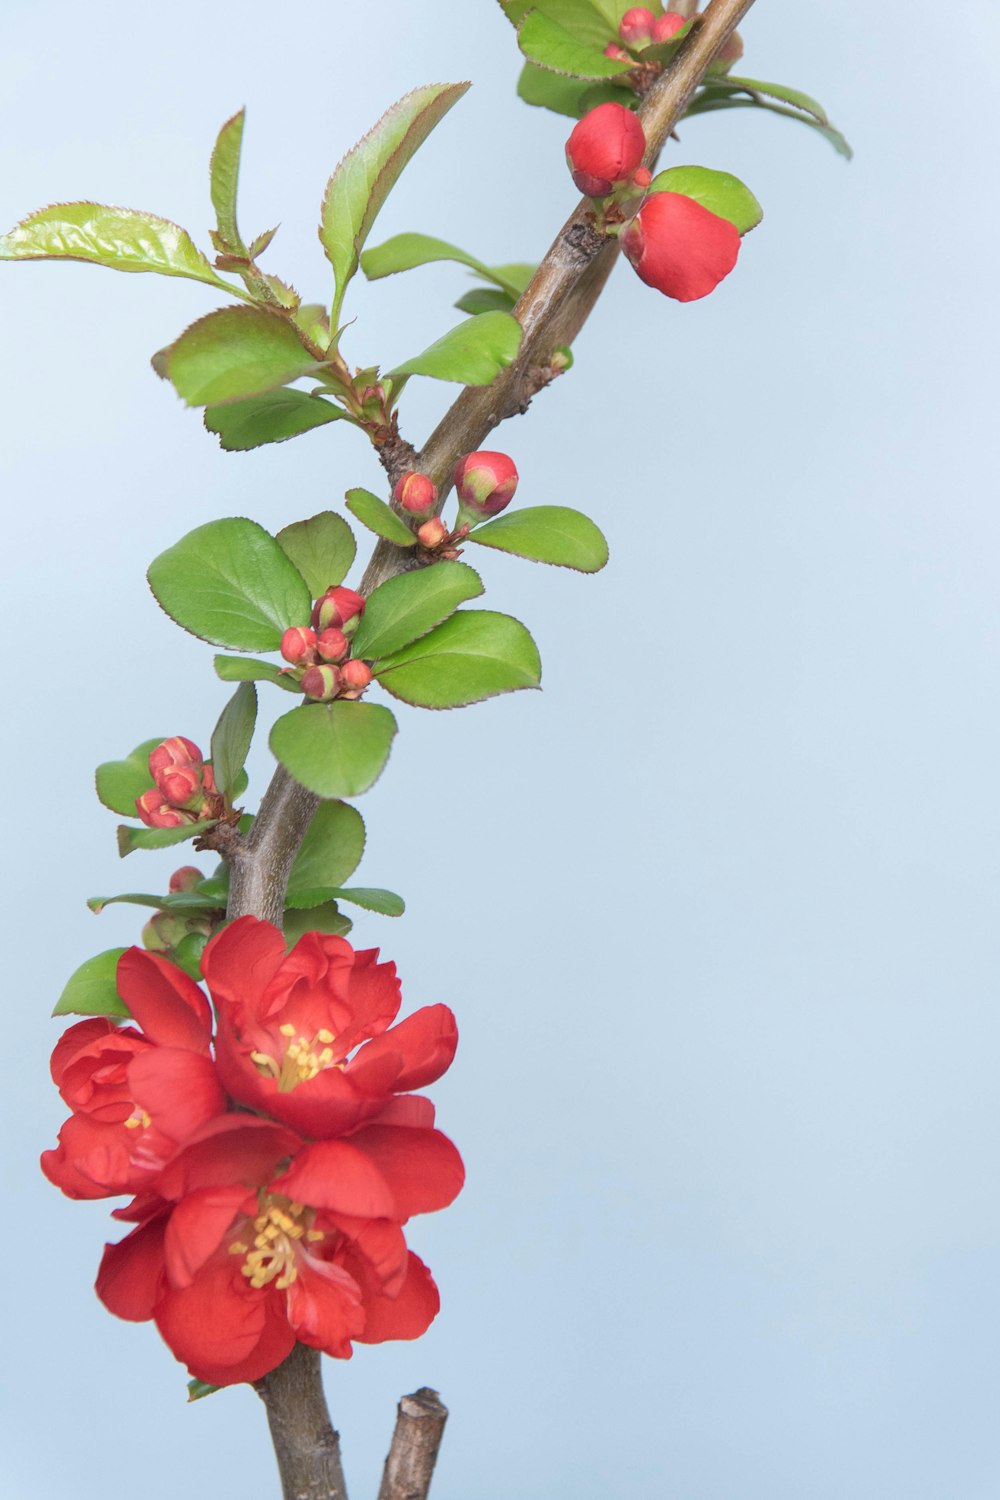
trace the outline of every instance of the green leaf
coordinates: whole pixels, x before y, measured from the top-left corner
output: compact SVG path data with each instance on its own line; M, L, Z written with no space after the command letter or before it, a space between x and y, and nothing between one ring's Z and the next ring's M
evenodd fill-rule
M188 1403L202 1399L224 1388L195 1379L187 1381Z
M648 192L668 191L684 195L694 200L711 212L732 223L742 236L761 223L763 211L758 201L741 180L729 173L695 166L680 166L658 173L649 186Z
M346 287L359 266L359 256L378 213L402 171L435 126L469 87L467 83L424 86L414 90L392 106L366 136L346 154L329 180L322 204L320 238L334 271L336 287L333 322L336 326Z
M333 898L385 916L396 917L401 916L405 910L405 903L402 897L393 892L379 888L358 888L343 888L329 892Z
M491 268L473 256L448 242L419 233L403 233L366 252L361 258L362 269L368 279L374 280L430 263L449 261L464 265L475 271L480 277L517 297L522 288L505 281L500 268Z
M364 614L353 640L353 656L374 660L396 652L432 629L450 616L460 604L481 595L484 591L480 576L468 565L454 561L441 561L430 566L396 576L382 584L368 597Z
M317 931L328 935L347 936L354 926L350 919L342 915L333 901L320 907L302 911L288 910L284 913L283 928L287 944L290 948L306 933Z
M830 126L830 120L823 106L808 94L790 87L734 76L728 74L724 80L720 80L712 86L723 85L727 87L752 93L761 94L789 105L813 117L820 124Z
M849 160L853 154L851 147L841 132L831 125L821 105L809 96L781 85L775 85L729 76L714 78L706 87L698 91L685 113L685 118L722 109L745 108L760 108L798 121L811 127L826 138L837 152Z
M356 542L350 527L343 518L331 511L323 511L308 519L290 524L277 533L276 540L306 582L312 598L318 598L329 588L340 584L353 563L356 553Z
M335 702L328 704L317 704L295 709L281 717L272 728L269 744L276 757L299 783L323 798L339 798L359 795L373 785L384 768L397 727L395 719L389 710L380 705L357 701Z
M201 958L210 936L203 932L192 931L188 933L172 947L170 955L171 961L197 983L202 981Z
M108 904L128 904L160 910L169 910L192 914L215 911L225 904L225 900L211 899L196 892L170 892L163 895L143 893L126 893L111 897L93 897L87 899L86 906L95 914L100 914Z
M625 70L625 64L605 56L600 45L584 43L538 10L534 10L527 13L518 28L518 45L523 55L531 62L546 70L580 79L597 81L619 77Z
M252 682L242 682L220 716L211 738L211 760L214 778L219 793L231 804L236 782L244 767L253 737L257 712L257 694Z
M136 828L120 824L117 831L118 853L123 858L137 849L159 849L172 846L199 836L215 826L215 820L206 820L173 828L154 828L146 827Z
M607 543L601 531L589 518L570 508L554 506L540 506L509 512L473 530L467 540L533 560L571 568L593 574L603 568L608 559Z
M346 506L361 523L374 533L402 547L413 547L416 543L416 536L388 504L364 488L352 488L346 492Z
M228 451L247 451L266 444L279 443L318 427L346 417L346 413L321 397L300 390L281 388L258 396L228 404L206 406L204 413L204 424L207 430L218 435L221 447Z
M616 0L607 3L603 0L531 0L531 7L540 16L568 33L579 42L601 51L610 41L618 41L618 24L624 11L630 7L626 4L618 14Z
M263 394L322 368L302 344L294 323L279 313L258 306L219 309L194 322L165 352L166 374L188 405L226 403Z
M92 1015L128 1016L129 1012L117 993L116 974L118 961L126 949L119 947L101 953L89 959L74 972L66 984L52 1014L58 1016L70 1014Z
M136 816L136 799L155 784L148 767L148 757L152 750L162 742L165 736L144 741L123 760L107 762L98 766L95 775L95 782L98 798L108 809L125 816Z
M281 546L257 523L245 518L223 518L196 528L155 559L148 570L149 585L162 609L184 629L213 644L246 651L277 650L286 627L309 624L312 600L306 583Z
M518 80L517 93L522 100L532 106L548 108L554 112L576 119L581 115L581 101L584 91L592 85L579 80L552 73L531 63L525 63Z
M515 297L498 289L482 287L471 290L458 299L454 304L457 309L471 315L479 315L492 312L511 312L515 304Z
M237 226L237 192L245 112L242 108L221 127L210 161L210 183L211 199L216 213L218 236L217 249L241 255L248 253Z
M124 272L150 272L193 279L213 285L237 297L246 295L219 276L182 228L168 220L144 212L84 202L52 205L25 218L0 240L0 259L71 259L94 263Z
M223 681L238 682L268 681L289 692L298 693L300 689L293 678L271 663L254 661L246 658L217 655L214 660L214 665L217 676Z
M381 663L375 673L381 685L393 695L412 705L438 709L463 706L502 693L539 685L541 670L537 649L526 627L511 617L489 611L460 611L428 634Z
M403 374L418 374L470 385L487 386L517 358L522 335L521 326L510 313L494 311L470 318L449 331L420 354L402 363L389 373L394 377Z
M354 872L361 860L365 844L365 826L361 814L352 806L341 801L329 801L321 804L315 813L290 874L286 902L294 908L300 904L300 896L317 888L338 889Z

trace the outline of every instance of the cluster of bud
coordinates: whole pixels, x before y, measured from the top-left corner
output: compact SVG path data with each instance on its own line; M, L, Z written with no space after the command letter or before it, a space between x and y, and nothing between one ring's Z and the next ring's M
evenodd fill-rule
M162 741L149 755L148 766L155 785L136 799L137 814L143 823L152 828L172 828L220 817L223 810L222 800L217 791L211 766L204 762L199 748L191 740L178 736Z
M143 927L141 937L143 945L147 950L172 958L184 940L196 936L199 941L196 946L199 953L215 927L226 916L223 902L217 910L191 913L166 908L158 910ZM170 894L191 893L204 878L202 871L192 865L176 870L169 880Z
M365 607L365 599L348 587L333 587L314 603L310 626L289 627L283 634L280 647L281 654L290 665L285 671L294 678L305 695L317 702L328 702L335 698L352 699L359 697L371 681L371 670L363 660L351 658L351 638L356 631Z

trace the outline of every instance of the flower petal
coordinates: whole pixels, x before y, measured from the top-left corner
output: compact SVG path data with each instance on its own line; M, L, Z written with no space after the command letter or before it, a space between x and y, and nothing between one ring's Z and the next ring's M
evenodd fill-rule
M410 1252L408 1274L399 1293L394 1297L375 1294L365 1296L365 1328L361 1335L356 1336L359 1342L376 1343L391 1339L415 1339L424 1333L441 1306L438 1290L429 1271L416 1255Z
M196 1274L220 1247L232 1223L242 1211L252 1210L255 1200L241 1185L228 1187L199 1189L182 1199L175 1207L167 1225L164 1243L166 1273L170 1284L174 1289L190 1285Z
M288 1318L300 1341L338 1358L350 1358L352 1353L351 1340L361 1333L366 1321L358 1285L345 1269L334 1263L322 1262L306 1255L298 1258L298 1275L286 1291Z
M151 1117L158 1129L177 1143L182 1143L200 1126L224 1112L226 1099L210 1057L181 1048L153 1047L135 1057L128 1069L128 1081L135 1103Z
M225 1385L260 1379L285 1358L295 1343L295 1335L284 1314L284 1300L280 1294L251 1288L232 1258L222 1253L201 1270L189 1287L167 1291L156 1311L156 1322L161 1334L178 1359L188 1367L193 1376L208 1383Z
M457 1026L452 1012L446 1005L438 1004L422 1008L380 1036L366 1043L348 1067L348 1076L362 1088L367 1088L368 1070L388 1053L402 1054L403 1065L393 1085L394 1090L400 1092L429 1085L444 1073L454 1058L457 1042Z
M464 1165L454 1145L440 1131L392 1125L375 1124L362 1127L350 1137L351 1144L362 1151L375 1165L390 1189L396 1208L390 1216L402 1223L414 1214L441 1209L453 1201L464 1181Z
M177 1200L200 1188L241 1184L248 1188L266 1185L284 1158L293 1156L302 1141L289 1130L273 1121L231 1114L210 1121L195 1132L184 1147L162 1171L157 1182L157 1190L166 1198Z
M274 974L286 959L284 937L276 926L251 916L236 919L212 937L202 954L201 969L217 1006L231 1007L240 1016L247 1005L253 1007L263 996Z
M332 1140L308 1144L297 1156L288 1171L272 1184L275 1190L314 1208L323 1208L361 1218L397 1218L395 1197L370 1155L348 1141Z
M117 985L120 996L148 1039L159 1044L206 1052L211 1040L212 1020L210 1007L200 988L176 966L159 955L133 947L122 954L117 967Z
M106 1245L98 1274L95 1288L100 1299L111 1312L125 1320L144 1321L152 1317L156 1306L165 1289L163 1246L165 1216L161 1215L141 1225L118 1243Z

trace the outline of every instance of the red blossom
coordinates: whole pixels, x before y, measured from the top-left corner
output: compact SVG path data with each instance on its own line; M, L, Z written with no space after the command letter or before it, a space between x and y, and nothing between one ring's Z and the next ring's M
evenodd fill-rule
M740 246L740 235L734 225L685 195L669 192L654 192L646 198L637 215L621 238L622 248L641 280L674 299L686 302L707 296L735 266Z

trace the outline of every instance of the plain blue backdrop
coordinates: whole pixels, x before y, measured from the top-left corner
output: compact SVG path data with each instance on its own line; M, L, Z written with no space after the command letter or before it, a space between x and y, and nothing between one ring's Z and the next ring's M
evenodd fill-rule
M407 1006L447 1000L463 1032L456 1066L433 1092L470 1175L454 1208L413 1224L412 1240L442 1285L443 1314L421 1343L368 1349L326 1371L355 1499L374 1495L398 1395L426 1382L453 1410L433 1495L442 1500L988 1500L1000 1495L998 1251L998 698L995 258L1000 21L994 0L851 5L759 0L744 26L747 75L796 84L821 98L857 148L850 167L804 127L745 111L690 121L668 157L738 172L766 207L735 272L709 301L679 307L621 268L578 344L576 367L495 439L517 457L523 504L573 503L597 517L611 541L611 566L595 579L479 555L490 603L527 621L543 652L545 688L447 716L405 709L389 771L363 805L371 836L361 876L407 896L403 920L362 916L355 937L398 961ZM247 514L273 529L382 480L361 438L333 427L248 456L224 454L148 366L149 355L218 300L194 283L32 263L0 267L8 730L4 791L6 944L5 1495L14 1500L230 1500L277 1493L262 1409L247 1388L187 1408L183 1376L152 1328L113 1321L91 1293L108 1206L70 1204L41 1179L35 1161L65 1114L47 1079L51 1008L70 970L93 951L134 940L142 917L124 907L91 916L85 896L160 887L180 858L114 854L114 820L90 794L91 767L160 732L205 740L225 698L204 646L174 629L146 592L144 566L182 533L215 515ZM493 0L207 7L7 1L0 80L0 217L6 226L41 203L87 197L156 210L207 241L207 155L221 120L247 104L241 219L248 233L282 222L267 265L321 301L329 287L314 227L326 175L394 98L433 79L475 80L391 197L373 239L406 229L435 232L494 262L538 257L576 198L561 157L568 124L516 101L517 49ZM347 356L390 367L449 327L465 273L446 266L357 290ZM415 379L402 406L404 431L419 443L453 392ZM253 794L270 775L266 747L253 757Z

